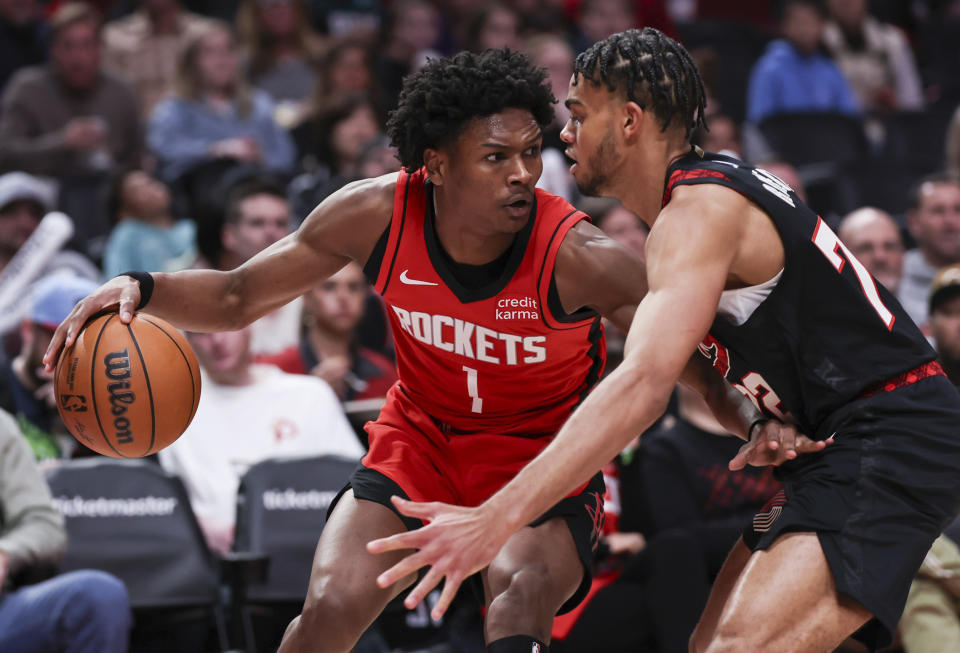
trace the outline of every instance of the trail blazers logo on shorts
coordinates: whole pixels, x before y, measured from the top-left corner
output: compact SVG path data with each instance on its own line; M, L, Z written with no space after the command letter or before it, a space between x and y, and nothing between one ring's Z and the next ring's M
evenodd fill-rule
M769 531L773 524L781 514L786 500L784 491L780 490L767 502L762 511L756 514L753 519L752 526L753 530L758 533L765 533Z
M541 653L541 647L539 643L534 642L532 645L531 649L531 653Z

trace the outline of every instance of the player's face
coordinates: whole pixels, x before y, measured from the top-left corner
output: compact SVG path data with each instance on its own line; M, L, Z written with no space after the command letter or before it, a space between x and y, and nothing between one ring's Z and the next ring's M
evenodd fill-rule
M904 249L897 227L887 220L875 220L843 235L845 243L851 251L863 264L871 274L889 290L896 291L902 275Z
M936 348L941 355L954 361L960 361L960 295L957 295L941 304L930 316L929 322L932 334L936 343Z
M290 233L290 211L288 203L284 199L268 194L259 194L248 197L241 202L238 222L225 226L223 236L225 249L245 261L267 247Z
M600 196L609 191L611 180L622 159L614 130L614 113L617 102L613 94L588 82L575 74L571 79L566 105L570 111L570 116L561 133L561 138L568 146L565 154L575 161L570 170L582 194L593 196Z
M436 164L441 170L441 176L434 182L442 185L444 194L456 198L465 215L477 216L478 223L493 233L510 233L519 231L527 224L534 199L535 185L542 172L541 148L542 136L540 128L530 111L511 108L491 116L474 119L451 147L437 150Z
M367 290L367 284L360 266L356 263L350 263L335 275L317 284L305 297L305 311L312 317L320 328L339 334L346 334L352 331L362 318Z
M228 383L240 377L250 360L249 348L251 335L249 328L238 331L203 333L188 332L187 336L196 354L201 367L216 381L220 383Z
M910 214L910 228L913 235L924 250L932 251L944 263L934 262L940 264L960 262L960 185L949 183L927 183L920 189L920 206Z

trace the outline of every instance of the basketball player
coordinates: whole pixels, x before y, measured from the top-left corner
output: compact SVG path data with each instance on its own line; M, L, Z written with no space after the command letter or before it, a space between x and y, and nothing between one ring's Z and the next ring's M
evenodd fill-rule
M118 306L124 321L139 307L191 331L236 329L302 294L352 259L365 264L366 276L386 300L395 336L400 380L390 391L378 421L367 426L371 448L332 512L319 543L304 610L288 629L280 651L348 651L389 601L415 579L410 573L380 587L375 579L404 556L403 551L384 556L367 553L366 542L422 525L421 521L399 516L390 502L391 495L470 506L481 504L542 450L597 379L605 361L601 314L626 329L646 286L644 269L635 256L601 233L564 200L534 189L541 170L541 129L551 121L553 97L543 75L521 54L493 51L434 61L408 79L388 129L406 171L351 184L322 203L297 231L229 273L204 270L169 274L122 276L107 283L61 325L45 360L50 363L65 338L69 346L87 317L103 307ZM480 573L487 608L485 633L491 653L546 649L554 614L577 603L590 585L590 558L603 517L601 477L592 474L528 521ZM733 431L745 436L761 414L697 355L685 379L709 396L717 416ZM758 462L779 462L824 446L797 436L793 427L753 428L754 442L746 456Z
M420 549L377 580L386 586L428 564L432 569L407 597L411 604L445 576L444 593L432 612L439 617L462 578L485 565L517 529L588 478L659 416L690 355L698 350L770 416L794 421L813 438L836 437L836 443L822 451L786 462L779 470L786 492L760 513L729 555L691 641L691 651L828 651L866 624L858 635L874 646L889 641L903 607L909 585L932 542L957 510L960 492L960 396L945 377L929 345L892 295L875 281L824 222L776 177L731 158L706 153L688 144L689 132L703 121L704 97L699 75L686 50L654 29L616 33L577 57L567 101L572 115L563 133L578 184L587 194L615 196L652 226L646 248L649 289L633 320L624 361L578 408L551 444L502 489L477 508L396 502L403 514L430 522L422 529L369 544L374 552Z

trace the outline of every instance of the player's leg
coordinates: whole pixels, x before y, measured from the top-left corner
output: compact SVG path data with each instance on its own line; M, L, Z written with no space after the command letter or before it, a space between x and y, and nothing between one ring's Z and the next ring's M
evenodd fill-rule
M388 589L380 589L376 583L377 576L403 558L410 551L376 555L367 552L365 544L371 540L406 531L406 526L390 508L372 501L356 499L351 489L341 497L325 526L318 544L303 612L288 626L278 653L343 653L350 650L362 634L377 617L391 599L414 580L413 575Z
M734 584L714 630L712 640L705 648L695 647L697 653L729 653L747 651L777 651L781 653L818 652L832 650L871 618L871 613L859 603L838 594L832 573L816 533L799 532L780 535L768 549L753 552Z
M712 640L721 616L735 585L748 561L752 553L741 538L736 543L728 555L715 580L711 589L708 601L702 613L691 638L690 651L704 651Z
M584 571L577 548L566 521L560 517L551 519L536 527L527 527L513 535L482 575L487 604L485 632L487 644L518 636L527 637L525 648L517 648L525 653L531 650L531 642L535 640L543 644L548 644L554 616L580 585Z

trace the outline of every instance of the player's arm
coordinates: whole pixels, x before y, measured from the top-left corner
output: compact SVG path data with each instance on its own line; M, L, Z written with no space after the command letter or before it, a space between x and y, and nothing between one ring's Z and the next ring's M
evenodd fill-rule
M646 266L635 253L621 245L588 222L582 221L569 231L558 253L555 271L558 293L565 312L571 313L583 307L592 308L625 332L629 332L637 307L648 291ZM698 351L690 357L680 379L683 383L702 394L719 422L731 433L748 440L748 429L764 415L742 394L730 385Z
M742 235L742 221L736 210L740 205L698 199L699 192L677 191L651 232L647 245L647 276L650 290L640 304L629 333L630 349L619 367L603 380L568 420L552 443L496 494L474 510L440 504L416 504L395 500L400 511L429 522L424 528L372 542L367 547L374 552L402 549L419 549L377 579L383 588L426 564L432 567L408 596L406 606L417 603L446 576L445 588L433 614L437 617L446 609L460 581L488 564L511 535L591 477L637 434L643 432L663 413L674 386L695 349L709 329Z
M154 288L146 310L180 328L193 331L236 330L303 294L317 281L335 273L352 259L363 263L372 251L377 240L389 223L392 211L396 174L352 183L327 198L308 216L298 230L262 251L232 271L198 270L153 274ZM127 276L120 276L109 281L79 303L57 330L44 357L45 364L51 370L62 345L71 346L86 320L101 310L119 308L121 320L128 323L141 298L139 281Z

